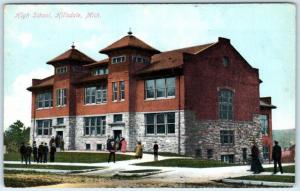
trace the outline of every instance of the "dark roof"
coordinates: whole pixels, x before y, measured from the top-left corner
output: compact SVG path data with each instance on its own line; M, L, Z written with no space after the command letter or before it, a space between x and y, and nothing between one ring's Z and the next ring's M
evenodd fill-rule
M62 54L47 62L47 64L51 64L57 62L69 60L72 61L79 61L85 63L91 63L96 61L94 60L88 56L76 49L75 49L73 45L72 48L63 53Z
M27 90L31 91L37 89L49 88L53 86L54 82L54 78L53 77L55 76L52 76L54 75L50 76L44 79L38 80L39 82L37 84L33 85L32 86L27 88Z
M138 74L142 74L152 72L174 68L180 67L183 63L183 53L196 54L200 53L201 52L215 44L216 43L211 43L207 44L195 46L179 49L163 52L162 53L153 55L151 59L151 64L139 71Z
M271 108L272 109L276 109L277 107L264 101L265 100L260 100L260 107Z
M107 58L90 64L84 65L84 67L92 68L94 67L103 66L104 66L108 64L109 62L109 58Z
M106 74L102 75L90 76L88 76L81 78L77 80L76 80L75 84L79 84L88 83L95 82L100 80L104 80L108 78L108 75Z
M127 47L132 47L146 50L150 51L154 53L160 53L160 51L152 47L146 43L134 36L130 34L120 39L103 49L98 52L102 53L106 53L111 51L114 50Z

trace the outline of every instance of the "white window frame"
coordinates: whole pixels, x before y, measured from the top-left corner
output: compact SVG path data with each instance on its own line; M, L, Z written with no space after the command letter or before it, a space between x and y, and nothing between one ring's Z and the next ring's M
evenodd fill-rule
M175 135L176 128L175 125L175 112L164 112L162 113L147 113L144 115L145 127L145 134L146 136L161 135ZM154 123L152 124L148 124L147 121L147 115L154 115ZM158 124L157 121L157 116L159 115L164 115L164 122ZM157 126L159 125L164 125L164 133L158 133L157 130ZM174 122L172 123L168 122L168 114L170 114L174 115ZM147 133L147 126L151 126L150 125L154 127L154 133ZM169 133L169 125L173 125L174 127L174 133Z
M222 146L227 145L234 145L235 143L235 134L234 130L220 130L220 142ZM225 138L223 137L227 137L228 141L229 142L224 142L224 140ZM230 140L232 137L232 143Z
M118 83L116 82L112 82L112 101L114 102L118 101Z
M108 72L108 68L104 67L100 68L97 68L92 71L92 75L95 76L108 74L109 70Z
M63 89L57 89L56 92L56 106L58 107L62 107L66 106L67 102L67 94L66 96L67 92L67 89L65 88Z
M268 134L269 129L268 124L268 116L266 115L261 115L259 116L260 120L260 124L262 135L268 135L269 133Z
M51 136L52 134L52 120L50 119L45 119L41 120L36 120L36 135L39 136ZM42 133L40 134L39 135L39 131L40 129ZM46 129L48 132L48 134L45 134ZM43 124L41 125L43 126L39 126L39 123ZM45 125L47 121L48 125L48 126Z
M67 73L67 66L60 66L62 67L57 67L56 70L56 74L60 74Z
M132 56L132 61L136 63L138 63L149 64L150 62L151 61L147 58L139 55L134 55L136 56Z
M52 108L53 106L53 99L52 92L48 91L47 92L39 93L36 95L36 109L45 109ZM46 95L50 95L50 99L46 99ZM47 101L48 106L45 106L46 104ZM42 106L41 107L39 106L40 104L40 102Z
M124 62L126 62L126 57L127 56L124 55L120 56L112 57L112 64L116 64Z
M222 89L217 93L219 93L218 102L219 102L218 107L219 105L219 119L222 120L233 120L234 116L233 117L234 111L233 113L234 106L233 102L234 92L228 89ZM226 95L228 92L231 97L225 97L228 95ZM224 118L224 114L226 115ZM232 107L231 108L231 109L228 108ZM225 108L227 109L224 109Z
M120 81L119 84L119 90L120 88L119 95L119 99L122 101L126 100L125 99L125 81ZM123 87L122 85L123 83Z
M176 96L176 77L167 77L169 78L165 78L153 79L145 80L144 84L145 100L151 100L160 99L164 99L175 98ZM164 87L162 88L164 92L164 96L160 97L157 96L157 81L160 80L164 80ZM147 81L154 81L154 87L151 89L147 89L147 85L146 87ZM169 87L167 83L168 79L174 79L174 86ZM154 97L148 97L147 91L152 90ZM172 88L173 90L174 88L174 95L168 95L168 90Z
M107 85L103 83L104 84L102 84L98 86L93 86L85 87L85 91L84 89L85 94L84 99L84 103L85 105L89 105L102 104L107 103ZM88 92L89 90L91 94L89 95L88 96Z
M86 136L105 136L106 132L106 116L97 116L93 117L85 117L84 120L83 135ZM86 133L86 129L88 129L88 134ZM94 120L94 124L92 124L92 120ZM100 133L98 133L98 131L99 129Z

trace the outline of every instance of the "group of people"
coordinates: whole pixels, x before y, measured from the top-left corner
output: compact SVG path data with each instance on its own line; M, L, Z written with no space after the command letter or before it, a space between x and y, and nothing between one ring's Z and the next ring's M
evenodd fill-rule
M34 142L33 140L33 145L22 143L21 147L20 147L19 151L21 155L21 160L22 164L25 160L25 164L31 164L31 157L33 154L33 162L42 163L46 163L48 162L48 158L49 148L47 144L48 143L43 143L42 141L38 147L35 140ZM52 144L50 147L50 162L54 162L55 161L55 157L56 149L55 144Z
M124 137L121 137L119 142L118 136L116 139L114 139L109 136L107 140L107 149L109 152L108 159L108 163L112 161L115 163L116 156L115 155L116 151L119 150L124 153L126 152L127 143ZM142 159L143 155L143 146L139 140L135 148L135 158L138 159ZM159 148L157 143L155 140L153 148L154 154L154 160L157 161L158 159L158 150Z
M264 171L264 170L261 163L259 159L259 150L255 142L251 149L251 158L252 156L251 166L250 170L254 172L254 174L258 174ZM278 173L277 172L277 164L279 167L279 171L280 169L281 174L283 174L283 170L281 162L281 155L282 151L280 145L279 147L278 141L274 141L275 145L273 146L272 155L272 159L274 162L274 174Z

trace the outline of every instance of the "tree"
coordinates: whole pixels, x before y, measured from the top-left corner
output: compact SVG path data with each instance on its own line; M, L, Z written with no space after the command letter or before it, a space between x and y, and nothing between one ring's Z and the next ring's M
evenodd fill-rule
M17 152L19 148L23 142L25 143L29 142L30 132L30 128L28 127L26 128L24 124L19 120L18 120L8 127L10 128L4 132L4 145L6 145L6 148L8 152Z

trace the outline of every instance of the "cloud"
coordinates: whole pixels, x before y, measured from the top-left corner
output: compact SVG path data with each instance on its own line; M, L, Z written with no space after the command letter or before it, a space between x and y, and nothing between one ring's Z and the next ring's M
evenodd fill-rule
M18 36L18 40L21 42L22 46L23 47L27 47L31 44L32 40L32 34L30 33L22 33Z
M4 97L4 128L8 128L11 124L17 120L21 120L26 126L30 126L31 122L31 92L30 92L25 89L32 85L31 84L32 78L43 78L47 76L51 75L52 71L47 69L39 68L40 69L36 69L30 73L26 74L22 74L17 77L11 85L12 93Z

